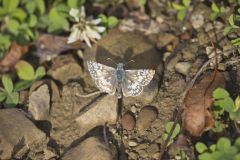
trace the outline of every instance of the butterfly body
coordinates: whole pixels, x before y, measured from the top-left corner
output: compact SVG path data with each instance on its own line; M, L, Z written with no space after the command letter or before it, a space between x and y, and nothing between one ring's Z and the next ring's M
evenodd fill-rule
M137 96L141 94L143 90L144 86L148 85L152 79L155 72L154 70L148 69L128 70L124 70L124 64L122 63L117 64L117 65L116 69L93 61L88 61L87 63L90 74L95 81L96 84L100 91L108 93L111 95L115 95L119 98L123 97L122 96L122 95L126 97L131 96Z

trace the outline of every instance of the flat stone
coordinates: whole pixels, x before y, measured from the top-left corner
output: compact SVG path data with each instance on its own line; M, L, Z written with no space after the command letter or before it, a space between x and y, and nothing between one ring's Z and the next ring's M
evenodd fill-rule
M75 147L70 149L63 157L62 160L112 160L113 158L110 151L108 147L98 139L95 137L92 137L88 138Z
M138 143L136 141L132 140L131 139L128 143L128 144L130 147L134 147L138 145Z
M63 84L65 84L72 80L80 79L82 76L82 69L81 67L71 55L62 55L64 56L60 56L56 57L53 61L53 64L49 70L48 70L47 74L51 76L54 79L61 82Z
M143 107L139 114L139 116L137 120L137 128L140 132L145 130L149 128L154 120L157 118L158 112L157 114L157 109L155 107L151 106L147 106Z
M117 120L118 115L117 112L117 98L114 96L107 95L103 97L98 99L96 102L91 104L91 106L89 106L90 109L81 113L78 116L75 120L79 125L80 128L86 130L84 131L88 131L93 128L100 125L104 125L106 123L111 124L115 124Z
M175 66L176 71L186 76L187 76L189 72L192 65L190 62L178 62Z
M47 120L49 115L50 107L50 96L48 86L45 84L41 86L29 96L29 105L28 109L29 111L32 115L35 120Z
M14 151L15 155L19 158L25 154L30 150L33 149L30 147L37 144L41 144L45 142L46 142L46 135L33 124L29 119L25 117L24 113L16 109L1 109L0 112L0 146L1 150L0 159L9 159L13 158L11 156ZM16 146L21 147L16 150Z

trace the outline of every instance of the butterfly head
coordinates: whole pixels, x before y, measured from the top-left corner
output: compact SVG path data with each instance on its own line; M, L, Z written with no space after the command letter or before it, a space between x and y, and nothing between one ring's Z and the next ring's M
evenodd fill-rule
M117 66L117 70L123 70L124 64L122 63L118 63Z

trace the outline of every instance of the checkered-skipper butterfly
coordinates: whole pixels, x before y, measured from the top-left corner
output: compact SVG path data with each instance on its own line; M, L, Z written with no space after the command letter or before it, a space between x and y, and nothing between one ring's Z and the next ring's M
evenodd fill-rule
M137 96L141 94L143 90L144 87L149 84L153 77L155 73L155 70L147 69L128 70L124 70L124 64L122 63L118 63L116 69L96 62L94 61L87 61L88 69L92 78L94 79L96 84L100 91L105 92L111 95L117 94L115 95L119 98L123 97L122 96L122 93L124 97L132 96Z

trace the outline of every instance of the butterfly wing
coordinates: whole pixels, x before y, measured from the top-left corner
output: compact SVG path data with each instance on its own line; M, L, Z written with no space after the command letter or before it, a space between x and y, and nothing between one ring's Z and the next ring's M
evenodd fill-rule
M105 65L92 61L88 61L87 63L88 69L92 78L93 78L96 84L100 91L105 92L112 95L115 94L116 90L116 79L114 75L115 75L115 69L111 67Z
M123 83L122 84L122 89L123 95L127 97L130 96L137 96L141 94L143 90L144 87L149 84L153 77L155 73L155 71L154 70L146 69L140 69L138 70L125 70L125 79Z

